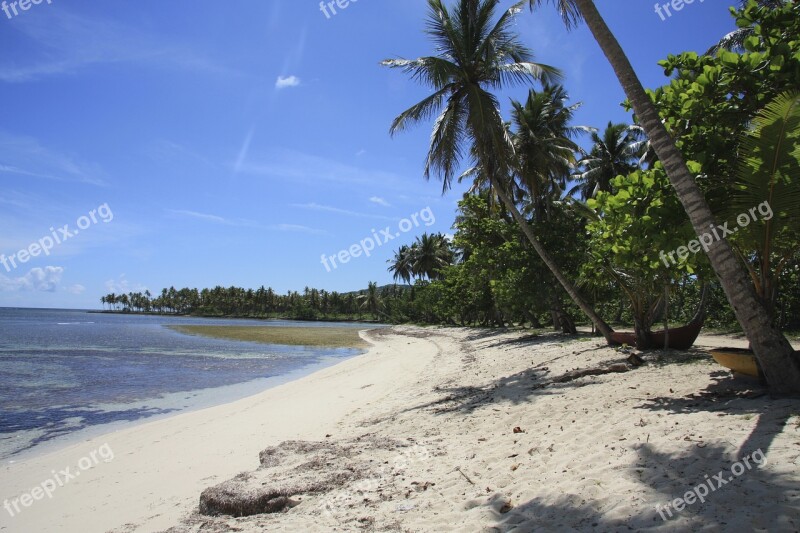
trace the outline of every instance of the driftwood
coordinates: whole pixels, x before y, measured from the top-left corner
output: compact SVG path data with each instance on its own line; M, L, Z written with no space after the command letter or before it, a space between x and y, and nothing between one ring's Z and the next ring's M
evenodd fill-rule
M603 367L597 367L585 369L581 369L568 372L551 380L550 383L565 383L573 381L586 376L594 376L615 373L624 373L629 371L632 369L629 365L622 363L618 363Z
M582 369L578 369L567 372L548 381L544 381L533 386L534 390L542 389L555 384L559 384L568 383L587 376L597 376L616 373L625 373L635 369L639 366L631 362L631 364L617 363L605 366Z
M283 489L266 489L258 491L247 490L246 484L231 481L203 490L200 499L199 511L201 515L213 516L226 515L234 517L243 517L266 513L276 513L292 507L300 503L289 498L293 493L306 492L306 488L291 490Z

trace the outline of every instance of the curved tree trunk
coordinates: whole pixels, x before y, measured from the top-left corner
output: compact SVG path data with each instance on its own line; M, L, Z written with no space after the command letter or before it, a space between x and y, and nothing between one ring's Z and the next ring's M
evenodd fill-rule
M629 100L654 149L662 163L679 199L683 205L698 236L708 232L715 220L702 192L691 174L681 153L661 121L657 109L645 91L626 55L595 6L593 0L574 0L591 32L611 64ZM758 299L745 271L727 241L720 240L713 243L707 253L711 264L760 364L770 388L776 393L800 393L800 357L796 356L790 343L773 324L763 303Z
M493 181L493 188L500 199L509 210L539 256L563 287L573 301L595 325L605 338L608 343L612 343L611 336L613 330L594 310L578 292L574 286L567 278L553 259L538 240L533 230L506 192Z

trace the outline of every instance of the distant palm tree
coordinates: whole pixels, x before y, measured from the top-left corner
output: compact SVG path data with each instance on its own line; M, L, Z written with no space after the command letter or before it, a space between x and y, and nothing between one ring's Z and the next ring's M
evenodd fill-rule
M546 3L555 4L568 28L584 21L614 70L639 122L649 138L652 148L662 163L677 195L689 217L697 235L703 235L716 221L702 191L696 182L681 152L662 121L657 108L647 93L620 44L608 26L592 0L528 0L531 9ZM715 242L706 252L711 264L764 372L767 382L775 393L800 393L800 358L794 354L794 349L783 334L773 326L769 312L760 301L748 276L729 243L723 239Z
M419 236L411 249L411 267L414 274L422 277L426 277L432 280L442 278L442 269L454 262L454 254L446 237L441 234L430 234L424 233L420 238Z
M404 281L406 284L410 284L413 273L411 259L411 248L404 244L395 254L394 258L389 260L390 266L388 270L393 273L393 278L395 281L400 280Z
M433 93L398 116L391 126L392 134L402 131L411 125L439 114L435 121L424 174L427 179L433 172L442 179L444 191L448 189L460 166L464 155L471 155L491 185L493 191L511 213L536 251L573 300L610 341L612 330L579 294L538 240L533 230L519 210L509 190L514 152L508 131L501 116L497 99L492 92L512 83L540 81L551 82L561 75L556 68L532 62L532 52L522 44L513 29L514 16L520 12L523 2L515 4L495 21L499 0L457 0L451 11L439 0L428 0L429 11L427 32L434 42L438 55L409 60L405 59L384 60L384 66L401 69L413 78L431 87Z
M567 180L576 162L575 153L579 148L573 139L582 133L593 132L591 128L571 125L574 114L581 104L567 105L569 98L564 88L560 85L550 86L546 84L541 92L531 89L525 104L512 100L512 115L513 125L512 138L516 153L515 166L521 186L526 189L530 197L531 206L535 209L540 221L552 201L560 198L565 190Z
M359 295L358 299L361 301L360 307L368 311L372 314L373 318L377 318L382 304L379 293L378 292L377 283L373 282L369 282L366 294Z
M628 175L638 167L638 163L647 147L647 142L641 127L636 125L616 124L609 122L602 135L594 131L591 136L593 145L589 153L584 156L579 163L583 168L572 177L577 183L569 192L570 196L578 192L583 199L594 198L598 191L612 192L611 181L619 175Z

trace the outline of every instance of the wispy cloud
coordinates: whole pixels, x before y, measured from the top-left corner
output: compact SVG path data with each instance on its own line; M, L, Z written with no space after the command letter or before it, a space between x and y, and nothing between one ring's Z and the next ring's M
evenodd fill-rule
M376 196L372 196L374 197L369 198L369 201L378 205L385 207L391 207L391 203L390 205L384 198Z
M220 216L187 210L166 210L171 214L179 217L196 219L217 224L228 225L240 225L233 221Z
M395 219L387 216L377 215L367 213L363 213L345 209L314 203L307 203L305 204L291 204L291 207L321 212L325 212L347 216L363 218L367 218L383 220L395 220Z
M304 233L315 235L327 235L330 234L326 231L305 226L301 225L289 224L276 224L273 228L279 231L291 232Z
M102 177L103 173L97 165L83 162L79 160L74 156L65 154L49 149L42 145L35 139L29 137L15 136L4 132L0 132L0 162L0 174L16 175L51 180L82 183L100 186L107 185Z
M132 62L153 66L208 72L233 76L236 72L199 55L187 46L164 42L161 38L114 21L88 18L70 11L62 5L55 9L37 12L37 16L20 17L14 24L14 29L24 34L32 45L24 54L6 55L4 60L0 62L0 81L15 83L27 82L50 76L70 74L93 65ZM20 57L37 58L26 64L20 62Z
M365 185L373 186L376 182L388 188L403 189L404 180L396 174L386 171L362 168L340 162L336 160L294 150L280 150L274 149L268 152L253 154L252 149L248 158L239 165L240 174L280 179L283 181L288 180L307 181L311 182L324 181L340 184Z
M329 234L326 231L306 226L288 223L270 224L262 224L253 221L241 219L231 219L216 215L188 210L167 210L171 215L186 218L198 220L204 222L227 226L250 228L272 231L293 232L321 235Z
M239 152L234 168L234 171L237 175L241 170L243 165L246 160L249 153L250 147L253 137L255 133L255 126L252 126L248 132L245 138L242 146Z
M299 86L301 82L300 78L292 75L286 77L282 76L278 77L275 84L275 88L279 90L282 89Z

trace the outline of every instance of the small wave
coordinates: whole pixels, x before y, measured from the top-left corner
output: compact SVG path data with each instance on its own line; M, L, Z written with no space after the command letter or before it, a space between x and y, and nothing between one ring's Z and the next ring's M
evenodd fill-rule
M59 325L78 325L91 324L95 324L95 322L60 322L56 324Z

